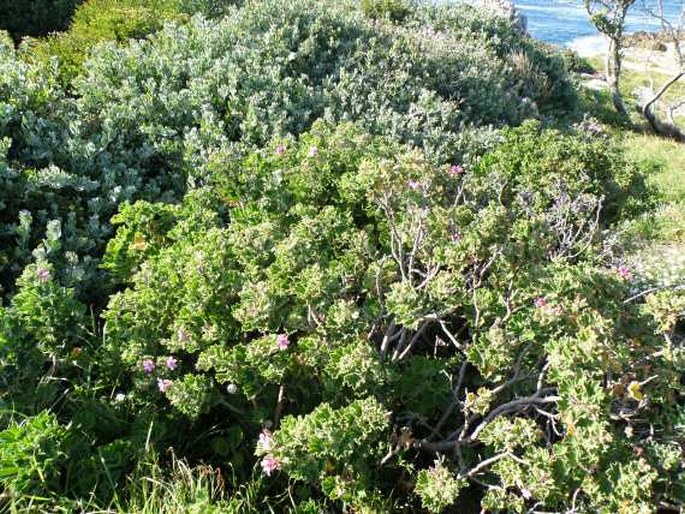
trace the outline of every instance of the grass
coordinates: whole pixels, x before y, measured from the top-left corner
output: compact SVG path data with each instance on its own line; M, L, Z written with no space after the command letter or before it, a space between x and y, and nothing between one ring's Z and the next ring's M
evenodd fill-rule
M584 103L584 110L608 126L611 133L622 141L627 155L639 163L648 173L648 183L655 191L658 203L657 208L625 224L622 228L623 259L646 286L664 286L685 283L685 145L650 134L645 121L639 112L636 91L643 87L658 88L669 77L662 71L656 71L653 65L646 63L642 71L629 66L623 69L621 87L625 102L630 114L629 118L622 117L615 112L609 92L605 90L592 90L581 87L581 98ZM666 96L668 103L685 97L685 82L674 84ZM600 74L603 69L603 57L599 56L587 60Z
M685 245L685 145L651 135L627 132L622 140L628 155L642 164L645 169L652 169L647 178L650 184L657 192L661 204L657 209L635 220L631 232L637 238L655 245Z
M638 103L638 95L640 90L646 88L653 91L658 89L671 77L654 63L647 62L639 64L644 69L638 70L634 69L635 61L635 56L629 53L626 62L632 62L633 67L624 66L622 70L620 88L627 108L631 117L627 120L615 114L609 93L605 91L586 91L585 95L590 96L587 110L592 113L601 121L620 130L631 129L646 130L646 121L639 112ZM666 119L666 113L665 104L674 104L679 100L685 99L685 80L681 80L670 87L664 96L662 101L656 105L661 118ZM603 76L604 70L604 55L599 55L584 59L598 74ZM685 123L685 116L676 116L676 123ZM644 58L644 53L638 55Z
M654 71L654 65L645 64L645 72L624 67L621 78L621 90L630 113L630 119L625 119L615 113L608 91L585 91L581 94L585 102L585 109L610 127L612 134L622 139L627 155L652 170L649 176L649 182L657 191L665 209L672 216L682 215L678 221L682 222L682 230L685 231L685 145L648 133L645 121L637 111L635 92L642 87L657 87L669 77L665 74ZM672 86L665 98L669 101L685 98L685 80ZM597 56L586 59L600 74L603 67L603 56Z
M628 155L636 160L650 162L657 165L657 170L650 177L651 182L660 192L664 200L668 202L685 202L685 145L649 134L627 133L624 139L624 144Z
M644 70L639 71L629 67L624 66L621 73L621 86L622 94L627 98L632 98L638 89L647 87L653 89L658 89L671 77L662 71L655 65L648 62L644 64ZM672 86L663 98L667 101L673 101L679 98L685 97L685 81L680 81ZM599 73L603 73L604 69L604 56L595 56L587 59L588 63Z

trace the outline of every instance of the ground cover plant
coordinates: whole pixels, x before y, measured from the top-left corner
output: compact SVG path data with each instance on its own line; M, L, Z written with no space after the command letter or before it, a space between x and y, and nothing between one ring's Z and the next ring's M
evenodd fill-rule
M0 286L0 484L3 502L13 511L120 512L458 512L499 511L648 512L683 505L683 291L676 282L655 289L625 255L625 226L654 209L657 198L640 165L592 121L554 129L555 117L579 107L562 57L522 36L509 21L473 8L422 6L394 1L269 0L228 7L227 17L198 17L167 25L144 39L98 45L65 83L59 67L23 58L8 38L0 44Z

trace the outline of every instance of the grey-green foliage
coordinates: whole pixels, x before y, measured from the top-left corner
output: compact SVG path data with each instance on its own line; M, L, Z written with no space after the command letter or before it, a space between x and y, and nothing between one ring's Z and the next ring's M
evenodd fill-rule
M9 38L0 34L0 291L12 289L13 281L31 258L31 252L43 238L53 240L46 250L50 258L60 253L62 268L73 279L83 276L90 263L80 261L76 253L90 253L105 231L99 213L103 203L98 197L99 184L97 172L92 179L70 164L73 160L73 137L69 130L74 116L73 104L59 87L56 80L56 70L39 68L19 60ZM45 233L50 223L50 234Z
M170 25L148 39L120 46L110 42L96 48L68 96L58 83L59 72L49 66L21 62L8 38L0 43L0 204L3 208L0 217L0 283L7 294L41 238L49 220L59 221L62 233L61 251L50 257L62 279L78 287L79 294L101 288L101 274L95 266L112 231L109 220L122 202L140 200L176 202L187 189L207 183L209 157L219 152L241 152L263 144L275 135L303 133L318 118L356 121L373 133L389 135L424 148L432 159L445 162L482 149L492 138L491 125L516 124L529 117L572 105L573 99L562 62L520 36L508 22L467 7L416 6L400 23L367 16L353 0L264 0L227 7L228 15L218 21L197 16L185 25Z
M125 48L101 47L86 66L85 74L77 83L79 118L93 122L79 125L79 133L102 158L117 159L122 168L117 175L135 170L142 187L152 193L184 186L187 175L199 181L194 170L214 148L234 142L260 146L274 134L303 132L319 117L360 121L373 132L393 135L426 148L430 154L445 159L464 151L465 126L514 123L569 99L553 88L568 87L562 72L553 77L549 58L518 36L502 20L493 20L471 9L421 7L401 25L367 18L353 1L269 0L247 3L218 22L196 17L186 26L169 27L147 40ZM523 67L514 65L512 59L525 60Z

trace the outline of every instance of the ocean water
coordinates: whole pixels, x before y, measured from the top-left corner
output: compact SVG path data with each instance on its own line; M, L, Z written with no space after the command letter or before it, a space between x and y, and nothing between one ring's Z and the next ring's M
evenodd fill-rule
M591 55L602 51L606 44L589 22L582 0L515 0L516 7L526 16L528 23L528 29L532 36L545 41L573 48L582 55ZM638 0L634 6L627 20L627 29L629 33L641 30L659 30L659 24L647 15L644 8L644 3L651 0ZM678 22L680 17L683 4L681 0L664 0L665 12L671 21ZM655 6L653 0L651 6Z

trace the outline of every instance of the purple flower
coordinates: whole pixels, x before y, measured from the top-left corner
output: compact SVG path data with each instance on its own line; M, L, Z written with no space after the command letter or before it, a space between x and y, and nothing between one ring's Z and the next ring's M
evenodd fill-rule
M534 300L534 304L536 308L541 308L546 306L547 304L547 299L544 297L538 297Z
M418 181L414 180L410 180L406 183L409 188L413 190L417 190L421 188L422 184Z
M45 268L40 268L38 271L38 277L41 282L45 283L49 281L51 277L51 274L49 270Z
M617 271L619 275L620 276L624 279L626 280L630 279L631 275L631 272L628 266L627 266L623 264L618 266Z
M162 379L158 378L157 382L158 386L160 392L164 393L168 391L171 387L173 383L172 380L168 379Z
M155 368L155 363L150 359L146 359L142 361L142 365L143 369L146 374L149 374L153 372Z
M272 456L268 455L262 459L261 466L263 471L265 475L270 476L273 472L279 470L281 465L280 461Z
M288 349L290 343L287 335L285 334L280 334L277 339L277 344L278 348L282 351L287 350L287 347Z
M464 172L464 168L460 165L452 165L449 171L451 175L458 175Z
M258 448L264 451L268 451L270 449L272 442L272 436L271 432L267 429L263 429L259 436L257 444Z
M286 151L286 147L282 144L279 144L276 149L275 152L278 156L282 156L284 155Z
M178 364L177 359L172 356L169 356L166 360L166 368L172 371L176 369Z
M318 149L316 146L311 146L309 150L309 156L311 157L315 157L319 154Z

